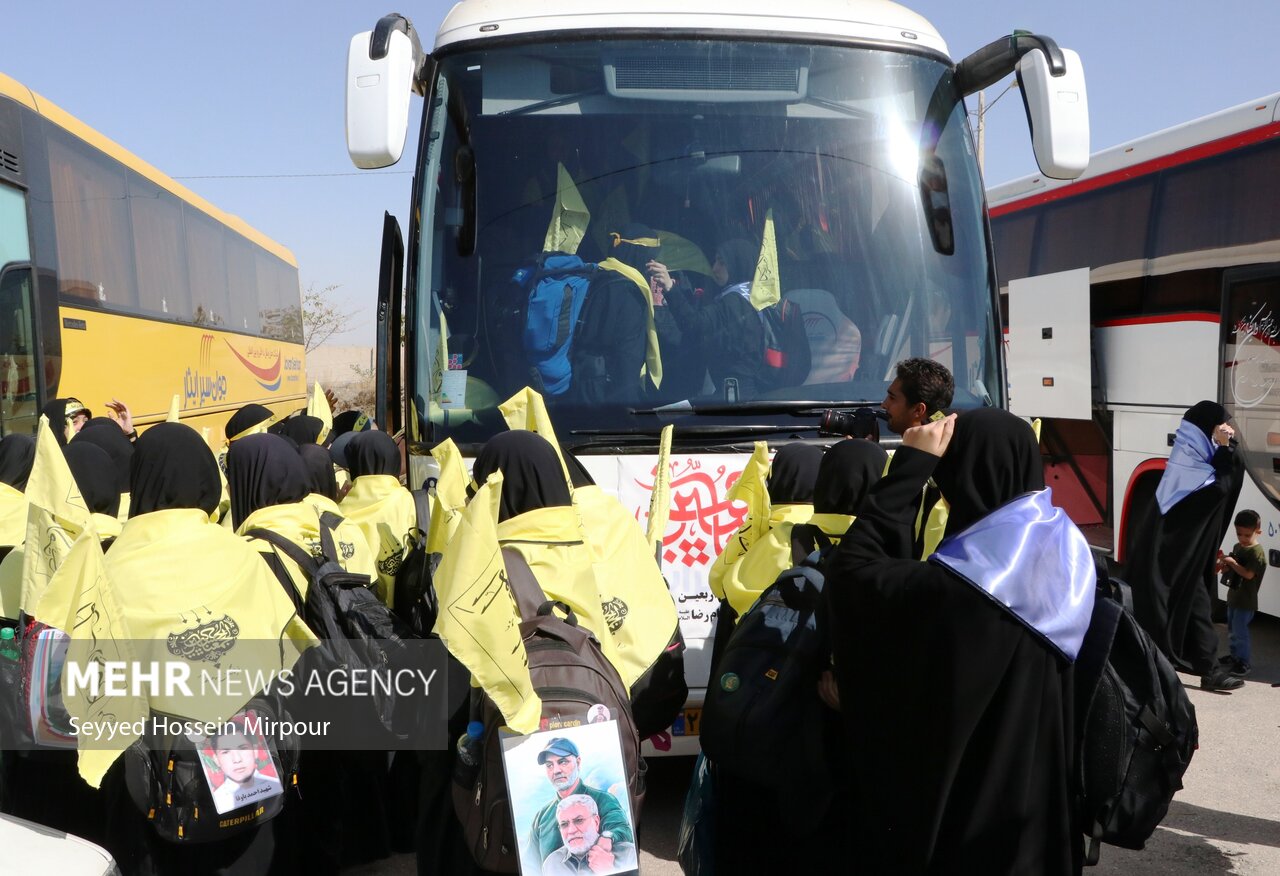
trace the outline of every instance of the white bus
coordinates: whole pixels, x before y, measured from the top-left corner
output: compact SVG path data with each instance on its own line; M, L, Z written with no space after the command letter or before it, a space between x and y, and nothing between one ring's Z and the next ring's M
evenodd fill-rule
M993 187L988 194L999 277L1009 305L1011 393L1018 413L1035 413L1019 404L1022 370L1017 365L1024 348L1040 346L1040 339L1015 332L1025 291L1034 303L1036 284L1069 279L1057 292L1060 303L1077 303L1092 341L1092 379L1084 379L1084 419L1046 419L1047 477L1072 517L1123 561L1143 518L1152 512L1155 490L1183 411L1202 398L1221 401L1233 417L1249 471L1237 507L1259 511L1271 566L1280 563L1280 378L1280 149L1280 95L1272 95L1094 154L1086 174L1067 184L1036 175ZM1280 616L1280 588L1262 587L1260 610ZM1039 379L1034 368L1026 373L1032 385Z
M660 427L675 422L671 515L661 559L682 617L691 689L704 685L716 604L707 588L707 569L745 513L724 498L756 441L816 441L821 410L880 404L898 359L933 355L955 372L958 406L1005 405L994 270L983 193L963 97L1019 70L1040 168L1059 177L1079 174L1088 156L1087 107L1078 56L1039 36L1006 36L956 65L934 27L913 12L882 0L803 0L784 6L765 0L683 2L576 0L545 7L515 0L467 0L448 13L428 54L408 20L392 14L352 41L348 62L347 131L349 152L358 167L382 167L400 160L413 92L425 96L408 231L403 371L399 368L400 311L399 231L388 220L381 282L380 399L406 397L405 411L386 411L392 429L404 415L414 484L430 477L428 448L450 436L470 455L504 426L495 406L529 381L519 332L510 333L512 276L543 249L563 167L592 216L577 254L590 263L609 256L610 233L635 220L658 230L662 254L693 286L719 295L711 264L720 245L736 238L760 247L766 214L774 215L781 292L803 311L812 365L802 385L756 394L713 383L701 350L664 349L662 388L622 385L608 402L590 406L549 398L557 434L599 483L642 517L648 509ZM691 750L698 712L675 725L676 750ZM686 400L683 414L653 409Z

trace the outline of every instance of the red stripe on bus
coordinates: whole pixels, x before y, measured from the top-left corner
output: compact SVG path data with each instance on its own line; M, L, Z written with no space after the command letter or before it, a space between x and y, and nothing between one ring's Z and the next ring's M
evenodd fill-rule
M1221 154L1273 138L1280 135L1280 122L1273 123L1194 146L1076 183L1063 186L989 209L990 217L996 218L1005 214L1092 191L1162 170Z
M1116 544L1116 559L1120 562L1126 562L1125 550L1133 490L1137 482L1143 475L1153 471L1163 471L1167 464L1167 459L1159 458L1146 460L1138 464L1131 474L1125 490L1123 503L1121 511L1121 521Z
M1197 322L1218 323L1221 318L1219 314L1208 312L1188 312L1186 313L1162 314L1149 315L1100 321L1094 324L1094 328L1129 326L1147 324L1158 324L1180 322Z

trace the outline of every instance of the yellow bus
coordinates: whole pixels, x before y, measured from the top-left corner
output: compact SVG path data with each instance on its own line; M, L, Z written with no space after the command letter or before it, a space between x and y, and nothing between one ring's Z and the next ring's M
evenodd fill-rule
M182 420L219 436L228 416L246 403L259 402L281 414L304 404L306 388L298 269L290 251L199 196L11 78L0 73L0 434L34 432L41 406L54 397L75 397L99 415L113 397L128 403L139 427L165 419L175 394L180 398Z

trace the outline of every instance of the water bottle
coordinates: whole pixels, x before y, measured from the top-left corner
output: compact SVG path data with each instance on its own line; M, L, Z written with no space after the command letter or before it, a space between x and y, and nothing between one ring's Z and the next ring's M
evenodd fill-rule
M20 650L15 638L14 628L6 627L0 630L0 659L18 661L20 657Z
M484 732L484 724L479 721L471 721L467 726L466 732L459 737L456 748L457 758L455 769L455 781L463 787L469 787L473 785L478 775L482 755L481 751Z

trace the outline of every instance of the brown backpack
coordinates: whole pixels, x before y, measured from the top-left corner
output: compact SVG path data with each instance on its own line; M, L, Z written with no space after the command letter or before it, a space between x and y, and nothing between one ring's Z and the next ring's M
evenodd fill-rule
M513 549L502 550L509 585L522 619L520 628L534 689L541 699L543 726L585 724L590 706L603 703L617 720L634 820L638 821L644 794L644 763L640 755L640 741L630 710L627 691L616 669L604 656L594 634L578 625L575 614L564 603L548 600L523 557ZM504 773L499 729L505 723L500 710L482 690L472 689L471 714L484 725L479 764L469 775L463 770L455 773L453 792L455 810L463 828L465 840L476 863L484 869L504 873L518 872L520 839L515 836Z

